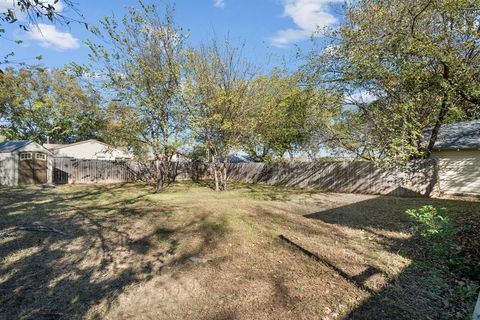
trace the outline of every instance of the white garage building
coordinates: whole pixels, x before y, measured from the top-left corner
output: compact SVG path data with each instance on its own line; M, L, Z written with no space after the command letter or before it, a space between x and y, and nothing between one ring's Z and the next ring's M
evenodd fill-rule
M54 156L59 158L63 157L79 159L102 160L107 160L111 161L116 160L128 160L133 158L133 154L128 151L128 150L111 146L107 144L94 139L87 140L69 144L44 144L44 147L52 152Z
M442 126L432 155L438 162L438 190L444 194L457 194L480 195L480 119L475 121L463 122Z

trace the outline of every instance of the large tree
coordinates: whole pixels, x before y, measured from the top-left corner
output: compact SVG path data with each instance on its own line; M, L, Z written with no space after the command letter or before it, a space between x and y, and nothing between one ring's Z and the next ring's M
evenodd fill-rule
M156 168L157 192L161 192L169 176L170 163L181 142L181 135L184 128L181 93L182 89L181 77L184 54L184 44L186 37L182 29L176 26L174 20L174 9L170 6L159 8L155 4L148 5L140 1L140 6L136 8L129 8L128 12L120 21L114 17L106 17L101 22L101 29L92 30L97 37L94 41L88 41L91 52L92 60L97 63L95 67L100 74L107 76L106 85L115 91L117 100L131 107L136 118L130 120L132 125L138 126L141 130L138 135L132 135L131 138L135 143L142 142L154 156Z
M275 158L282 158L287 154L294 155L304 151L313 161L324 144L324 135L333 115L338 114L338 97L329 92L316 90L312 87L302 87L299 74L288 74L285 70L275 69L270 76L261 75L252 81L253 93L255 97L252 102L252 116L253 128L244 141L243 146L251 158L257 161L269 161Z
M344 91L345 97L374 96L376 101L369 103L358 99L348 107L341 121L347 121L339 134L333 134L340 138L339 143L366 158L373 159L387 158L404 160L420 156L428 156L433 148L442 124L452 121L480 118L480 0L359 0L346 5L345 23L328 34L330 40L321 52L315 51L310 54L306 69L310 71L315 84ZM433 128L425 134L424 130L429 127Z
M242 47L236 47L228 40L222 41L214 40L210 43L201 45L198 49L191 49L188 54L185 90L185 100L188 104L190 129L196 141L203 145L208 152L208 156L215 179L215 189L218 191L227 189L227 172L228 158L234 150L239 148L244 137L249 133L252 126L251 115L254 95L251 80L255 77L257 70L251 63L246 60L242 53Z
M61 69L45 69L38 67L30 67L19 69L7 68L0 75L0 134L9 139L30 139L41 143L46 141L48 136L53 143L69 143L82 140L101 137L105 114L99 106L99 95L91 88L80 83L76 77Z
M138 159L143 159L148 158L148 145L143 140L138 138L142 133L144 129L142 121L137 121L140 117L136 109L126 104L122 101L117 101L113 100L106 103L103 109L105 116L105 121L103 124L102 141L114 146L122 147L126 147L134 153Z

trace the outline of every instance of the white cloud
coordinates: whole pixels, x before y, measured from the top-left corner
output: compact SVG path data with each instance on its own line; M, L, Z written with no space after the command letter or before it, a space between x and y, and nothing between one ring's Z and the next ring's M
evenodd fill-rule
M218 8L224 8L225 6L225 0L213 0L214 2L214 6Z
M33 22L38 22L42 20L42 19L47 20L47 17L37 17L33 14L31 18L36 21L30 21L28 16L26 12L21 10L17 3L17 0L0 0L0 13L5 13L9 10L12 10L14 14L16 19L21 22L22 25L27 25ZM64 6L61 0L56 3L55 4L55 0L41 0L42 3L46 5L51 5L55 8L55 12L59 13L64 10ZM42 13L46 13L46 10L42 10L39 9ZM28 28L32 28L32 26L28 26Z
M331 44L329 45L328 45L323 49L323 53L331 56L336 54L339 47L338 45Z
M63 32L58 30L55 25L52 25L40 23L36 26L33 26L30 31L27 32L28 37L33 40L40 41L40 45L45 48L53 48L61 50L71 49L75 49L80 47L79 40L71 34L67 32Z
M367 104L373 102L379 98L375 95L369 92L365 91L360 91L355 93L354 93L346 97L345 98L345 103L350 105Z
M291 28L278 31L276 35L270 39L271 44L278 47L284 47L292 43L304 40L311 36L316 31L320 28L322 28L336 24L338 20L330 11L329 5L342 2L345 0L283 0L284 6L284 16L291 18L298 28L293 29Z
M4 12L9 9L11 9L15 10L16 15L17 14L21 11L18 7L17 2L16 0L0 0L0 11ZM43 0L42 3L46 5L52 5L55 9L56 12L62 12L64 8L63 4L60 0L56 3L55 4L55 0Z
M8 9L14 9L16 5L16 1L10 0L0 0L0 10L5 11Z
M2 10L2 11L13 7L14 1L6 0L0 0L0 10Z

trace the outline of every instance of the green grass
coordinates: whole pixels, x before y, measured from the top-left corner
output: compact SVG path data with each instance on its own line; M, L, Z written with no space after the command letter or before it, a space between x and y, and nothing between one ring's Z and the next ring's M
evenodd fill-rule
M43 190L36 187L8 189L0 187L0 231L12 231L8 236L0 238L0 319L153 319L346 319L431 319L441 315L446 319L466 318L473 310L473 299L479 288L477 279L461 279L430 251L428 243L410 234L412 222L404 211L426 205L446 208L451 221L462 224L463 237L475 231L466 221L479 221L480 203L474 202L419 198L405 198L323 193L319 191L232 183L228 192L215 193L210 182L201 183L185 182L172 185L163 194L155 194L152 186L140 184L98 185L89 186L73 185ZM330 264L329 266L307 256L278 238L283 235ZM15 226L49 226L66 233L15 231ZM353 281L342 276L336 269L352 277ZM464 245L475 247L470 241Z

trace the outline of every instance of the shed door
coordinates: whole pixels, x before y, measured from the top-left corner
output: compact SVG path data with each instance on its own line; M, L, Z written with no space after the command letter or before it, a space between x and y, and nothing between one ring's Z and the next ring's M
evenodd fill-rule
M18 183L22 185L31 184L40 184L47 183L47 154L39 152L21 152L19 155L19 167Z
M47 183L48 179L47 178L47 155L46 153L36 152L35 155L34 179L36 184L43 184Z

